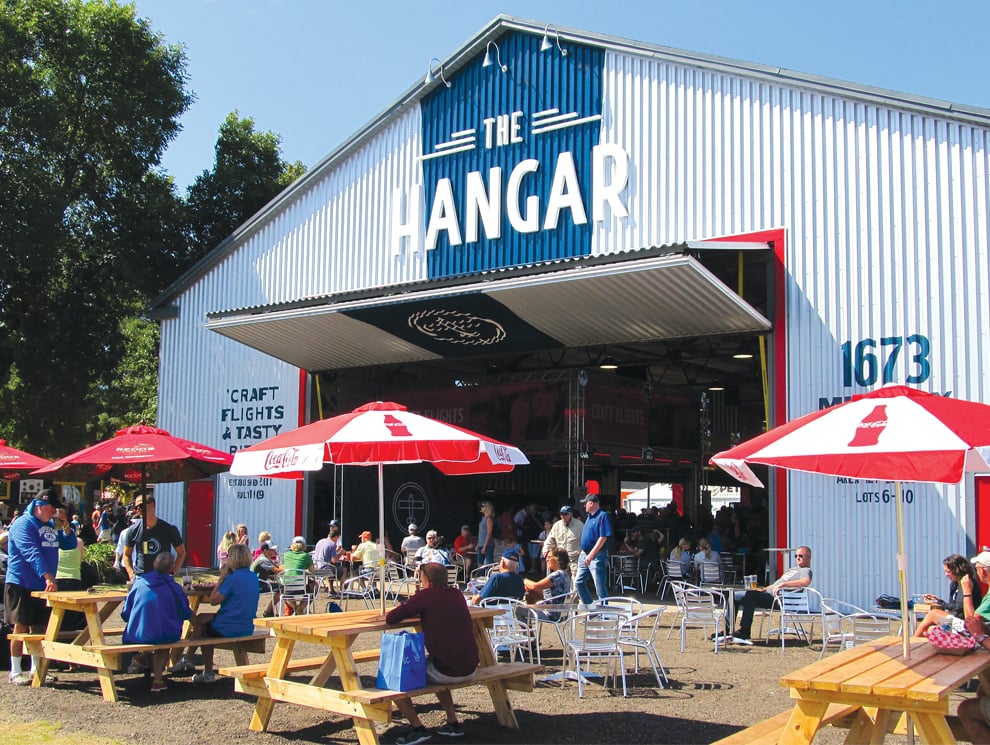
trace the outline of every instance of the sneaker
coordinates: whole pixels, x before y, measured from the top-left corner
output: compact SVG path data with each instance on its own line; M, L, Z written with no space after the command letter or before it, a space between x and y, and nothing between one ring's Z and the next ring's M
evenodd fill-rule
M195 666L191 659L186 656L182 656L169 670L170 673L178 675L187 675L195 672Z
M133 658L129 664L127 670L127 674L142 674L150 671L150 666L141 665L137 658Z
M8 679L11 684L21 686L30 685L34 676L29 672L23 672L15 673L11 672L8 676Z
M408 730L396 739L396 745L417 745L430 739L432 734L429 730L424 727L417 727Z
M215 683L218 679L216 673L213 671L205 671L197 673L193 676L193 683Z
M711 635L710 640L716 642L723 644L732 639L732 636L722 633L721 633Z
M462 737L464 733L459 723L455 724L448 723L437 729L436 734L449 737Z
M162 693L168 690L168 686L163 682L159 684L153 684L150 689L151 693Z
M736 644L748 646L753 646L753 643L750 638L746 637L736 636L732 636L731 641Z

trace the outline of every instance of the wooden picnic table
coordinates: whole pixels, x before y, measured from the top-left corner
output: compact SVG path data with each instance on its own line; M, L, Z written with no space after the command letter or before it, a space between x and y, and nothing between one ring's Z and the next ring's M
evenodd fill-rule
M120 669L122 656L127 654L126 647L135 646L108 642L106 637L122 635L124 628L106 629L104 623L125 600L128 594L125 589L95 590L80 591L32 592L33 596L44 599L52 611L44 635L26 634L20 635L28 653L40 657L32 683L33 688L44 685L51 660L96 668L105 700L115 702L117 698L114 682L114 671ZM87 626L78 632L62 631L64 617L69 610L84 614ZM193 613L211 593L212 589L190 588L186 590ZM239 657L245 650L258 651L258 643L242 645L235 652ZM184 624L182 640L187 640L191 628L188 622ZM183 645L168 645L176 656ZM211 640L222 647L225 640ZM264 639L260 638L262 652L264 648Z
M898 636L890 636L843 651L782 677L781 684L789 688L795 704L777 742L782 743L810 743L821 726L831 705L854 707L848 742L881 742L905 714L911 718L922 740L928 743L946 743L955 741L948 722L950 693L978 675L984 685L990 688L990 655L982 650L963 656L941 654L925 639L911 640L911 658L906 660L902 656L902 639Z
M288 617L255 619L255 625L270 630L277 642L267 667L245 666L220 669L220 674L235 677L235 690L259 697L249 727L255 731L266 731L276 702L284 702L315 708L351 717L359 740L364 745L379 743L375 722L390 723L393 700L461 686L443 686L429 685L425 688L403 693L362 687L357 663L378 661L379 649L354 652L354 643L361 634L378 634L403 628L419 629L419 618L412 618L395 625L386 624L378 609L352 612L298 615ZM499 722L505 727L519 728L506 690L533 690L532 676L538 666L519 663L497 665L487 632L501 609L470 607L474 638L479 651L479 666L474 680L462 685L484 685L488 687ZM318 645L323 648L321 655L313 658L293 659L296 642ZM316 670L309 682L289 681L288 674L301 670ZM334 671L340 680L340 689L325 687Z

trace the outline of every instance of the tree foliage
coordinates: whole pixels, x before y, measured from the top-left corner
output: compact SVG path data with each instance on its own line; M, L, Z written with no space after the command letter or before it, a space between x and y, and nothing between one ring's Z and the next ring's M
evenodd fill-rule
M181 205L168 178L156 170L165 147L178 131L178 118L191 100L185 90L185 57L181 48L167 45L132 9L106 0L5 0L0 6L0 249L0 416L22 446L45 454L77 448L91 439L97 412L90 391L106 383L123 349L119 320L161 283L162 274L174 274L173 259L162 247L181 243Z
M253 120L231 113L221 127L213 169L202 172L183 200L159 165L164 150L180 129L179 117L190 104L183 47L166 43L132 7L109 0L0 0L0 434L17 446L51 458L78 449L137 421L155 421L157 393L158 327L141 315L150 300L303 171L302 164L282 162L277 135L255 132Z
M238 226L273 198L285 187L304 172L301 162L287 163L280 156L280 137L270 132L256 132L253 118L241 118L236 111L229 114L221 126L215 149L215 161L212 170L204 170L189 188L187 195L193 258L198 258L214 248Z

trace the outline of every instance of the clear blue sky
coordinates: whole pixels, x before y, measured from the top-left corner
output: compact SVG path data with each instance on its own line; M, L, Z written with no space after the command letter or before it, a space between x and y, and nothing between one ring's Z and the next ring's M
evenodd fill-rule
M956 6L910 0L832 0L824 4L789 0L537 0L494 3L478 0L434 0L430 2L376 2L372 0L136 0L137 11L170 43L184 43L188 57L189 86L197 98L182 120L183 131L167 151L163 164L182 190L213 161L213 149L220 123L232 109L254 118L257 128L281 135L284 157L311 167L423 77L430 57L446 58L502 11L517 17L778 67L960 103L990 108L990 3L979 1Z

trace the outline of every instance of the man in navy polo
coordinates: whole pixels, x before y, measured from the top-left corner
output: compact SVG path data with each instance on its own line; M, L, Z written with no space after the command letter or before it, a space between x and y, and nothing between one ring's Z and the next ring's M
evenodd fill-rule
M591 588L592 580L598 599L608 596L607 585L609 558L607 545L612 533L612 527L608 515L600 509L598 494L588 494L581 500L585 507L587 516L582 530L581 541L581 551L579 555L576 581L576 588L582 604L591 606L596 600Z

